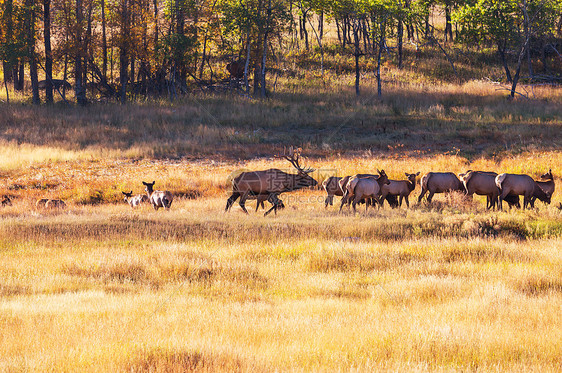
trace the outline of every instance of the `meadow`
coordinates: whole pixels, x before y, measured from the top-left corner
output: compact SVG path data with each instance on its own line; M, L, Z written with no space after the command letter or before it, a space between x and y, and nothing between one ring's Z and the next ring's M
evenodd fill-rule
M22 101L0 106L0 196L9 195L14 205L0 208L0 370L5 371L332 371L559 371L562 361L562 219L560 191L555 192L551 206L538 203L534 210L487 211L482 197L469 201L460 195L436 196L432 204L417 203L419 184L410 199L412 207L337 213L337 206L325 208L323 191L311 189L281 196L288 208L265 218L261 212L244 215L236 203L230 213L222 213L229 193L229 176L242 169L290 168L287 161L273 157L291 144L302 147L306 165L315 168L315 179L384 169L392 179L404 179L404 172L488 170L539 175L552 168L559 189L562 171L562 89L546 86L533 87L529 99L506 100L507 93L486 80L454 82L412 79L413 71L386 70L389 79L382 100L370 91L373 78L365 77L363 95L354 98L350 76L280 77L276 94L264 102L232 94L195 94L171 103L155 100L120 105L99 102L84 108L56 105L35 107ZM122 201L122 191L143 192L142 181L156 181L156 189L168 189L176 195L170 211L156 211L146 205L134 211ZM38 198L63 198L69 206L63 210L36 209Z

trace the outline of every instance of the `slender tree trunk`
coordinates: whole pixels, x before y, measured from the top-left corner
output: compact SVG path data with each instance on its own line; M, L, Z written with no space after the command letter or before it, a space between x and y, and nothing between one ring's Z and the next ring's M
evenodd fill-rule
M403 23L401 17L400 17L397 28L398 40L397 39L398 45L397 44L398 53L398 68L402 70L403 56Z
M250 61L251 44L250 39L250 32L248 32L247 35L246 57L244 71L244 78L245 88L246 94L249 94L249 86L248 73Z
M50 22L50 6L51 0L43 0L43 9L44 31L44 38L45 60L46 85L45 92L45 96L46 102L50 104L54 102L52 80L52 68L53 62L51 45Z
M101 0L101 7L102 29L102 73L103 77L107 82L108 55L107 50L107 42L106 27L105 4L105 0ZM44 1L50 1L46 0Z
M129 53L128 48L129 36L128 27L129 29L128 4L128 0L121 0L121 39L122 37L120 48L120 83L121 87L120 94L120 100L122 104L126 103L127 99L127 91L129 59Z
M37 60L35 50L35 11L33 8L33 0L26 0L25 4L27 9L28 16L26 17L29 22L28 29L28 41L27 39L30 70L30 77L32 89L32 100L33 104L38 105L40 104L40 99L38 85L38 81Z
M75 37L75 72L75 84L74 89L77 102L80 105L87 105L86 94L83 83L83 69L82 65L83 61L83 42L82 38L83 24L83 13L82 0L76 0L76 21L77 25Z
M361 54L360 49L359 26L359 20L355 20L353 24L354 47L355 69L355 88L356 96L360 96L360 72L359 59Z
M379 21L380 23L380 28L379 43L377 57L377 68L376 72L377 86L377 94L380 98L382 95L382 90L381 69L381 65L382 51L384 47L385 41L386 14L382 14Z
M268 0L267 16L266 27L264 35L263 48L262 62L261 81L261 97L264 98L266 97L266 66L267 46L271 17L272 8L271 5L271 0Z
M505 52L505 47L506 43L505 40L501 46L499 42L497 45L497 49L501 59L506 75L507 80L510 84L511 83L513 82L512 78L508 64Z
M451 13L450 6L449 2L446 2L445 7L445 13L446 23L444 33L445 41L453 41L452 29L451 18Z
M320 13L318 23L318 29L319 39L321 40L323 39L324 29L324 12L323 9Z
M6 30L6 34L4 37L8 43L10 42L13 36L13 0L6 0L5 2L3 15L6 22L5 26ZM3 62L4 82L10 82L15 81L14 71L14 67L11 61L4 60ZM7 94L9 92L6 90ZM15 89L15 83L14 86Z
M529 25L529 19L527 11L527 0L523 0L523 5L522 3L521 10L523 11L524 19L524 27L525 33L522 47L518 57L518 61L516 71L513 80L510 96L512 98L514 98L516 91L516 89L520 75L521 67L523 58L527 50L530 38Z

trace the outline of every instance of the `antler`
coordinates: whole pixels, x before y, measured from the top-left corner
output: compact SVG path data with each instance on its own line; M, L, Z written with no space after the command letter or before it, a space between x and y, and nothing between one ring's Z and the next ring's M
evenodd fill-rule
M289 161L297 170L305 173L309 173L315 170L311 168L308 168L305 169L299 164L301 151L302 151L302 148L294 148L292 145L289 149L288 155L285 146L284 149L283 155L278 155L277 157L281 158L282 157Z

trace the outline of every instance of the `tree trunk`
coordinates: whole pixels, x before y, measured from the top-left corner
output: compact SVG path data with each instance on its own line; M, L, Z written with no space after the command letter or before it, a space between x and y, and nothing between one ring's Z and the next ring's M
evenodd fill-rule
M266 66L267 46L271 17L272 8L271 5L271 0L268 0L267 16L266 27L264 35L263 48L262 62L261 81L261 98L265 98L267 93L266 90Z
M402 70L403 56L403 23L401 17L398 22L397 30L398 38L397 42L398 42L397 48L398 52L398 68Z
M40 104L40 99L38 85L38 81L37 60L35 50L35 11L33 8L33 0L26 0L25 3L27 10L28 15L26 17L29 22L28 27L28 35L27 39L28 49L28 54L30 69L30 77L32 89L32 100L33 104L38 105Z
M500 45L500 43L497 44L497 49L501 59L506 75L507 80L510 84L511 83L513 82L512 78L505 53L506 42L505 40L503 45Z
M356 96L360 96L360 72L359 59L361 54L360 50L359 27L359 20L356 20L353 24L354 47L355 69L355 88Z
M78 104L83 106L87 104L86 95L83 83L83 69L82 65L83 61L83 44L82 35L83 25L82 0L76 0L76 21L77 25L75 37L75 57L74 55L75 63L75 84L74 88L75 92L75 96Z
M518 57L518 61L515 75L514 76L510 96L512 98L514 98L516 92L516 88L520 75L521 67L523 58L527 50L530 38L529 25L529 19L527 11L527 0L523 0L523 3L521 7L524 17L524 29L525 33L522 47Z
M377 93L378 97L382 97L382 85L381 74L380 69L381 71L381 65L382 51L384 47L385 39L385 32L386 14L380 16L380 28L379 43L377 57L377 67L376 71L377 87Z
M245 88L246 94L249 94L249 86L248 73L250 61L251 44L250 39L250 32L248 32L247 35L247 43L246 50L247 48L246 57L244 71L244 78Z
M128 0L121 0L121 37L122 39L120 45L120 83L121 87L120 94L120 100L122 104L126 103L127 99L127 90L129 59L128 50L129 34L128 30L129 26L128 21L129 20L128 13Z
M107 52L107 42L106 27L105 4L105 0L101 0L101 7L102 29L102 73L103 77L107 82L108 55ZM50 1L46 0L44 1Z
M446 23L444 32L445 42L449 41L453 41L452 29L451 18L450 4L446 1L445 8L445 13Z
M45 60L46 85L45 92L45 98L47 103L54 103L52 80L52 68L53 62L51 45L50 24L50 4L51 0L43 0L43 8L44 30L44 38Z

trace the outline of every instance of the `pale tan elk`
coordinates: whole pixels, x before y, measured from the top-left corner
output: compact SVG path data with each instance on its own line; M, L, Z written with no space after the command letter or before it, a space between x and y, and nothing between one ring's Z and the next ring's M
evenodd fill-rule
M149 199L147 195L143 194L133 196L133 192L132 190L129 192L123 192L121 193L125 196L124 198L124 202L130 204L131 208L135 208L139 206L143 203L148 203Z
M498 174L494 172L478 171L474 171L470 170L463 174L459 174L465 188L466 192L471 198L474 194L487 196L487 209L495 208L500 192L499 188L495 185L495 179Z
M351 177L347 185L347 191L349 196L353 195L353 202L352 204L354 212L356 211L356 204L363 200L367 201L372 200L380 203L379 198L381 191L383 185L389 185L389 180L384 170L379 171L379 178L371 177ZM366 203L366 212L368 209L370 203Z
M46 203L45 204L45 208L50 209L62 209L66 208L66 204L63 200L57 199L48 199Z
M418 203L420 203L425 194L429 192L427 199L430 203L435 193L446 193L456 191L464 192L464 187L462 183L454 173L448 172L429 172L422 177L420 181L421 188L421 192L418 198Z
M169 210L173 200L173 196L171 192L167 191L161 191L153 189L155 182L149 183L142 181L143 185L145 185L145 189L147 193L147 196L154 209L157 210L162 207Z
M528 206L534 207L534 201L532 198L538 199L548 204L551 202L551 196L545 192L533 178L528 175L522 174L512 174L504 173L499 175L495 179L495 183L500 190L499 205L500 210L503 209L502 203L506 196L510 195L523 195L524 199L523 207L524 209Z
M385 183L389 180L384 172L384 170L380 171L376 170L379 172L379 175L375 174L358 174L350 176L346 176L341 179L338 183L343 192L343 196L341 202L339 211L341 212L344 204L350 205L354 199L354 195L353 193L357 180L363 178L373 178L377 181L381 175L384 174L386 178L381 180L382 183ZM369 207L369 203L373 205L378 202L378 199L369 199L364 200L360 200L360 204L361 203L365 202Z
M496 208L498 205L498 198L501 190L496 186L495 179L498 173L485 171L475 171L469 170L463 174L458 174L465 188L465 192L472 198L473 194L484 195L487 197L487 202L486 209ZM519 202L519 197L516 195L507 195L503 200L508 203L510 207L520 207Z
M381 197L380 202L382 207L386 198L387 200L387 196L396 196L399 198L398 205L400 208L404 199L408 208L409 206L409 202L408 198L410 194L415 188L416 182L416 177L421 173L418 172L414 174L405 173L407 180L389 180L389 184L382 185L381 190Z
M294 149L291 147L288 153L279 156L289 161L297 170L297 174L293 174L287 173L278 169L272 169L257 171L244 172L234 178L232 195L228 198L225 211L229 211L234 202L240 197L239 204L245 213L248 213L245 206L245 202L250 196L267 195L269 200L271 194L271 199L274 203L273 207L264 214L268 214L273 210L277 210L280 206L278 196L282 193L309 187L313 187L317 185L317 181L312 178L309 174L314 171L311 167L306 169L299 165L301 149Z
M46 204L49 199L47 198L41 198L43 199L38 199L36 203L36 209L41 209L46 207Z
M328 204L333 206L333 200L334 196L343 196L344 193L342 188L338 182L344 178L333 176L326 179L322 184L323 188L327 194L325 201L325 207L327 208Z

